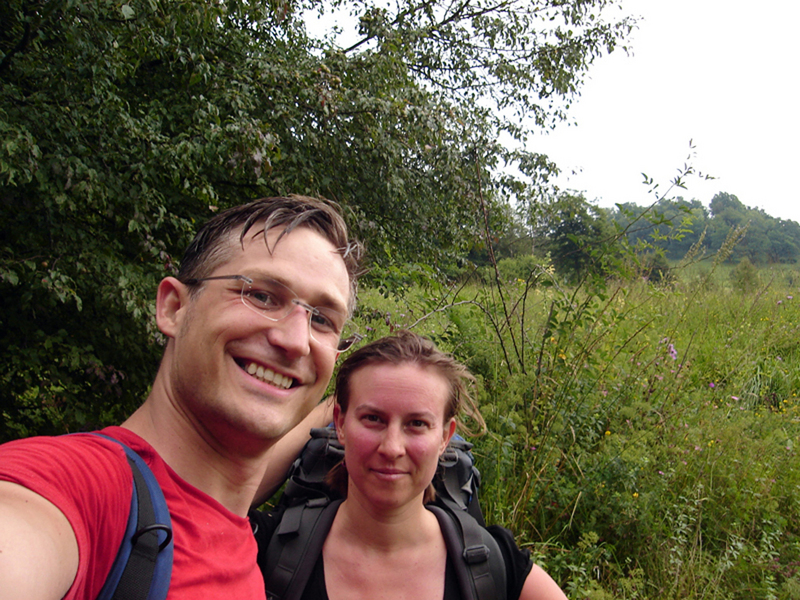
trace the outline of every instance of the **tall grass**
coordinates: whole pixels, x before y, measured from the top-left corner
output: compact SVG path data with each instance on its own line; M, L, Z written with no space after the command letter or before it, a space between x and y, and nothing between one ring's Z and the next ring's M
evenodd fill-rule
M506 277L499 271L492 284L410 285L404 293L387 298L368 290L361 294L360 321L375 337L402 326L427 335L465 362L480 379L480 402L491 433L472 441L483 476L482 501L488 520L510 527L538 561L562 584L571 598L800 598L800 470L796 455L800 429L800 287L800 272L793 268L759 271L754 286L744 286L724 266L709 260L680 270L670 287L657 287L638 277L587 281L574 288L561 287L546 264L529 266L527 276Z

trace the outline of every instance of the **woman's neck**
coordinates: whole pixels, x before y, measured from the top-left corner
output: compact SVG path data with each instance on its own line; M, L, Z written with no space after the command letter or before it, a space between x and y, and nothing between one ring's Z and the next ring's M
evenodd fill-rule
M439 526L434 514L424 508L421 500L400 507L389 509L378 509L356 494L348 497L340 507L331 530L344 541L387 551L428 543L433 536L441 537Z

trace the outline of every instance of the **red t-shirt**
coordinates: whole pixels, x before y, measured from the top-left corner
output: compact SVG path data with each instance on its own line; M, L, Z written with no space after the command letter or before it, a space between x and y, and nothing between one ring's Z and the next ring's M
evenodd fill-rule
M0 445L0 479L20 484L46 498L61 510L71 524L77 540L80 558L76 578L65 599L93 600L101 590L121 542L129 513L132 488L132 476L123 450L116 443L88 434L76 434L71 436L30 438ZM185 482L157 455L154 449L137 435L119 427L110 427L101 432L123 442L140 454L153 472L161 487L171 514L174 544L174 558L168 600L265 599L263 579L256 563L257 548L248 519L232 513L212 498Z

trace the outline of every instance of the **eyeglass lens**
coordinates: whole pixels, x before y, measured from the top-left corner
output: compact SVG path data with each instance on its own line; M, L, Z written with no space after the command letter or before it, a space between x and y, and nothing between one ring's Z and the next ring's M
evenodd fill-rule
M341 313L326 307L313 307L299 300L292 290L280 282L269 279L259 279L251 282L243 281L242 298L244 304L261 315L273 321L279 321L288 316L298 304L308 311L310 336L317 342L338 351L344 351L360 338L352 322Z

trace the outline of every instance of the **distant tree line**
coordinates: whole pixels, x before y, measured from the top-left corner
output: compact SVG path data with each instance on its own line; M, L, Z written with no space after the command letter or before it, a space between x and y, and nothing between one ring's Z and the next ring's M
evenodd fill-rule
M756 266L783 263L796 263L800 257L800 223L773 217L758 209L745 206L735 195L722 191L714 196L708 208L697 200L663 199L650 206L642 206L632 203L619 204L613 209L597 207L580 194L563 193L538 206L535 213L519 212L503 232L493 237L494 258L510 266L509 260L532 256L549 261L558 274L568 281L576 281L588 275L606 276L623 264L623 256L639 255L643 260L637 265L640 273L658 280L668 268L668 262L681 260L691 252L696 257L715 254L732 233L738 233L741 238L733 247L726 261L737 264L744 259ZM489 264L489 253L485 247L475 247L469 257L476 265Z
M757 265L784 263L796 263L800 256L800 224L794 221L773 217L758 208L746 207L735 195L721 192L714 196L707 210L698 200L687 201L681 198L661 201L643 220L631 226L648 209L634 204L623 204L609 213L609 217L622 230L627 230L627 238L631 245L646 240L663 249L667 259L680 260L698 242L708 253L717 251L734 228L746 228L743 239L734 248L728 260L737 263L745 257Z

